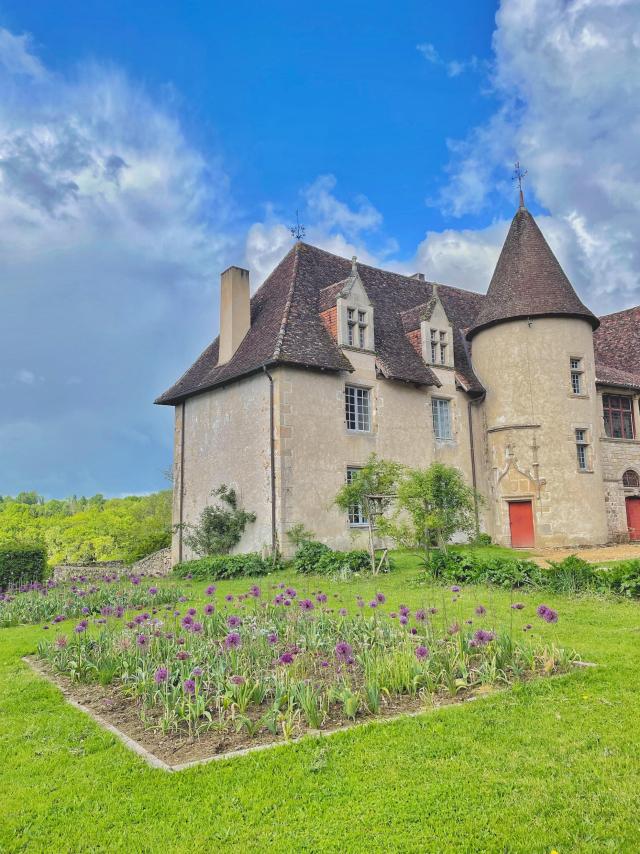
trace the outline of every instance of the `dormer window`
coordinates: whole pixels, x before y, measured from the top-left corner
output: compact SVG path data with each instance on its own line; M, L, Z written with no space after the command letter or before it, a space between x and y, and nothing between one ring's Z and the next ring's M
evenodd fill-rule
M434 365L449 365L448 350L449 340L447 331L430 327L430 337L429 341L430 355L430 363Z
M367 318L367 311L363 309L347 308L347 342L348 346L355 347L362 349L367 349L367 329L368 325Z

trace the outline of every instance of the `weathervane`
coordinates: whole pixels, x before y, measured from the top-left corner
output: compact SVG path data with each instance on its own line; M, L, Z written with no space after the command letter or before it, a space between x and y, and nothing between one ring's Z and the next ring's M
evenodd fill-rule
M290 232L292 236L297 240L302 240L305 236L305 227L300 224L299 217L298 209L296 209L296 225L289 228Z
M520 207L524 209L524 199L522 185L523 180L527 174L528 170L522 168L518 159L513 166L515 166L512 180L517 181L519 188L519 193Z

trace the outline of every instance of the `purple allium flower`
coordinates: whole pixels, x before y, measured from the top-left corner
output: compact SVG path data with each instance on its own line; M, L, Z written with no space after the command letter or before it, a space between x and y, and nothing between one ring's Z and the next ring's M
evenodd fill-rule
M456 593L460 592L461 589L460 586L456 585L452 585L450 589L451 589L451 592Z
M65 615L57 615L53 620L52 622L57 624L65 620Z
M267 640L269 644L274 645L278 643L278 637L277 633L273 632L272 632L267 635Z
M546 613L549 609L548 606L544 605L545 604L541 604L536 608L536 613L540 618L544 618Z
M304 599L299 602L300 608L304 611L310 611L314 609L314 603L309 599Z
M79 623L79 625L83 626L86 629L88 626L88 620L84 619L82 619Z
M194 633L201 633L203 630L203 626L201 622L195 621L192 626L190 630Z
M154 679L157 685L167 681L168 677L168 669L165 667L160 667L155 671L154 675Z
M133 620L134 625L139 625L143 623L144 621L144 616L141 614L137 614L133 619Z
M386 601L386 596L382 592L378 592L377 594L376 592L376 598L379 604L384 604Z
M401 615L405 616L409 616L410 614L410 609L405 605L401 604L399 607L399 611Z
M186 679L183 683L183 688L185 693L191 695L195 694L196 686L196 682L192 679Z
M74 631L79 634L85 632L86 630L86 626L81 625L83 624L79 624L75 626Z
M184 650L180 650L177 654L176 658L181 661L189 660L190 656L189 652Z
M133 585L139 585L141 580L140 577L136 576L131 576L130 580Z
M83 607L81 610L82 614L86 615L90 614L90 609L87 607Z
M191 671L191 676L194 678L201 676L202 676L203 672L202 668L198 667L196 667Z
M397 612L393 611L389 613L389 617L392 619L398 618L396 617L398 616Z
M297 592L294 588L290 587L287 587L285 591L286 596L289 598L294 598L297 596Z
M416 635L418 631L417 628L413 627L411 627L410 632L411 635Z
M475 609L475 614L478 616L482 616L486 614L486 608L482 605L477 605Z
M438 609L434 607L431 607L427 609L427 610L429 614L434 615L438 613Z
M197 612L196 608L192 607L187 610L187 615L192 616L192 617L196 615L198 613Z
M320 665L322 668L326 668L329 666L329 662L326 660L322 660L320 664Z
M239 616L235 615L230 615L227 619L227 624L229 628L234 628L238 627L242 624L242 620Z
M215 610L215 606L211 603L209 603L205 605L204 610L204 614L208 616L212 615Z
M285 652L279 657L278 662L281 664L288 665L294 662L294 655L290 652Z
M495 635L493 632L482 630L484 629L478 629L474 634L472 641L471 640L470 645L476 647L483 646L487 644L491 641L495 639Z
M234 675L230 677L230 682L236 685L244 685L246 681L244 677L241 675Z
M407 625L409 618L404 614L403 614L399 617L399 621L401 625Z
M376 599L369 601L369 607L373 609L377 608L378 606L378 602Z
M227 650L240 648L242 642L239 634L235 632L230 632L226 637L224 641L225 646Z
M186 639L183 637L178 637L176 642L180 645L184 645L186 643Z
M114 610L112 606L106 605L102 607L100 612L102 616L106 617L111 616L114 612Z
M255 585L252 585L249 591L250 595L255 598L259 598L261 595L261 589L258 585L254 584Z
M418 609L415 613L415 619L420 622L422 622L426 620L426 611L423 609Z
M136 641L137 645L141 648L144 648L148 646L149 642L149 638L143 634L141 634L137 636Z
M187 601L187 597L185 596L181 596L178 598L178 602L183 603Z
M543 617L544 621L551 624L554 624L558 622L558 612L551 608L547 608L547 609Z
M234 601L234 597L233 594L228 594L226 595L225 596L225 601L230 602Z
M415 650L415 655L418 660L422 660L429 656L429 651L427 647L423 645L418 645Z
M365 603L363 599L359 598L358 597L357 603L356 603L358 608L362 608L361 609L365 607Z
M316 595L316 599L319 603L323 603L327 602L328 597L325 593L321 592L320 592Z
M181 625L186 628L190 627L193 623L193 618L191 615L187 614L181 621Z
M347 614L348 613L346 608L343 607L339 609L339 615L342 616L346 616Z
M149 586L148 593L153 596L157 594L158 592L158 588L154 586L150 587Z
M335 647L335 653L337 658L346 660L351 656L352 652L352 647L348 642L344 641L339 641Z
M68 644L68 640L66 636L58 636L55 641L56 645L59 649L65 648Z
M210 585L206 588L205 592L207 596L213 595L216 591L216 586L214 585Z
M283 603L284 606L287 607L291 606L293 600L286 598Z
M454 623L450 625L447 631L449 635L453 635L459 633L460 629L459 623L455 622Z
M510 607L515 610L521 610L525 608L524 603L518 602L517 603L513 603Z

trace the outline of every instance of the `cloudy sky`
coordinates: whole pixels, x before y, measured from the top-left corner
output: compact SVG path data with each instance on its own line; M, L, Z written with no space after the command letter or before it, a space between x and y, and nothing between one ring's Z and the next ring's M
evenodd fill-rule
M171 410L152 406L153 398L176 379L216 334L218 272L231 263L247 265L256 287L292 244L288 229L298 208L310 241L337 253L484 292L516 202L511 173L516 157L527 167L526 199L577 289L595 311L605 313L640 303L640 4L635 0L457 0L390 4L326 0L320 14L292 2L182 3L94 3L3 0L0 4L0 456L0 495L34 488L48 496L101 492L114 495L159 489L171 460Z

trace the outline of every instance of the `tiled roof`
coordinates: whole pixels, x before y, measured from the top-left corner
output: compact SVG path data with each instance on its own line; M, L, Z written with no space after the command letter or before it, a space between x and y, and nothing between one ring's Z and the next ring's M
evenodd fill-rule
M640 389L640 307L635 307L605 316L600 318L601 325L594 335L597 381L603 384L636 389Z
M513 219L481 309L467 335L469 339L481 329L510 319L546 316L560 316L581 317L590 321L594 329L598 327L598 320L581 302L531 214L524 207L520 207Z
M179 380L155 401L162 404L175 404L187 397L258 371L264 365L289 364L334 371L353 371L352 365L327 330L319 314L332 304L351 274L352 262L300 241L292 249L251 299L251 328L228 364L217 366L218 338L213 342ZM383 377L418 384L440 386L437 377L416 352L406 337L401 315L409 309L427 304L433 295L433 283L359 264L357 269L374 311L374 331L377 368ZM479 308L482 299L481 295L440 285L439 296L454 328L454 358L456 368L473 391L481 392L482 388L472 371L467 347L460 331L470 325Z

